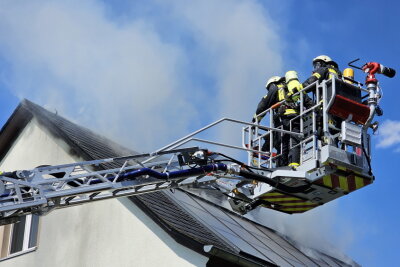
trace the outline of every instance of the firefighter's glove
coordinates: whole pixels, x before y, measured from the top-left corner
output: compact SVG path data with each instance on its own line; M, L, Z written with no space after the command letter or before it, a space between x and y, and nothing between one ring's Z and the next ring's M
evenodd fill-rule
M256 124L260 123L260 119L261 121L260 117L257 122L257 117L255 114L251 121L253 123L258 123Z

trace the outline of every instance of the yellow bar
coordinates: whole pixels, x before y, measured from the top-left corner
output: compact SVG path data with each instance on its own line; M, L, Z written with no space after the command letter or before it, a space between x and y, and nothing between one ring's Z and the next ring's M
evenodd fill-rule
M306 202L302 202L300 203L279 203L279 205L286 206L297 206L310 205L316 205L313 203ZM311 206L313 207L315 206Z
M332 188L332 183L331 176L329 175L325 176L323 178L323 183L324 185Z
M342 166L338 166L336 167L340 170L346 171L347 170L346 167Z
M355 180L356 189L358 189L364 186L363 178L357 177L356 175Z
M278 201L288 201L297 200L301 200L297 198L275 198L261 197L262 199L267 200L271 202Z
M271 193L267 193L263 196L283 196L283 194L282 193L274 192L269 192Z
M290 211L288 212L293 211L304 211L309 210L315 207L304 207L302 208L283 208L280 210L285 211Z
M339 176L339 180L340 188L347 192L349 191L348 187L347 178L344 176Z

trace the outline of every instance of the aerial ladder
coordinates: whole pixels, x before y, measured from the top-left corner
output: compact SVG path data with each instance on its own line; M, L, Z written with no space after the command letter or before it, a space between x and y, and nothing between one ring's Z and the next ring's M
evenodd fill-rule
M351 65L354 61L348 64L367 73L365 86L349 77L337 78L313 83L299 92L299 115L291 120L300 120L300 133L288 130L273 125L276 108L272 107L264 112L269 119L267 125L263 125L227 118L223 118L151 153L88 161L52 166L40 166L34 169L9 172L5 172L0 175L0 224L16 223L23 216L28 214L45 215L53 210L113 198L143 194L174 188L187 189L213 190L228 200L234 211L244 214L258 207L268 208L289 214L305 212L370 184L374 181L371 164L370 131L375 131L378 126L376 122L372 122L375 114L381 115L378 103L382 96L380 86L374 74L382 74L388 77L394 77L395 71L375 62L367 63L361 67ZM197 138L199 134L223 123L241 125L241 145L233 145ZM295 169L278 165L281 149L274 147L274 138L287 134L291 137L291 149L295 146L292 140L297 137L296 146L300 147L300 166ZM195 146L187 147L190 142L206 144L221 148L235 149L247 153L247 162L243 162L228 155ZM313 96L315 105L306 109L303 104L304 93Z

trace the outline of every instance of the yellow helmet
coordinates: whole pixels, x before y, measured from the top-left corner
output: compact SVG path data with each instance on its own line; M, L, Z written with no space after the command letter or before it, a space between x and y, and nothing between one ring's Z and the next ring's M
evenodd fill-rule
M282 80L283 78L284 77L277 76L273 76L269 79L268 80L265 86L266 88L267 90L268 88L268 86L272 83L276 83Z
M329 56L323 55L319 55L321 56L318 56L313 59L313 63L317 61L322 61L326 63L332 62L333 61Z

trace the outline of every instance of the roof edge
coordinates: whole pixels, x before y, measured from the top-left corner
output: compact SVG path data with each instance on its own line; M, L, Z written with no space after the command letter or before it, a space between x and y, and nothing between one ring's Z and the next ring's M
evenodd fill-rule
M27 109L25 105L26 99L23 99L18 105L15 109L11 115L2 127L0 131L0 159L3 159L12 146L26 126L33 118L33 114Z

